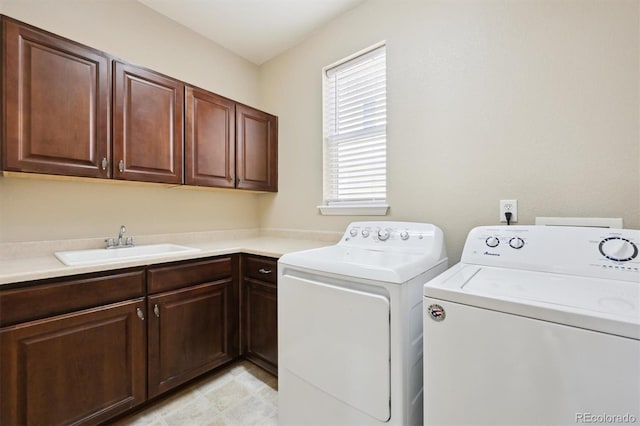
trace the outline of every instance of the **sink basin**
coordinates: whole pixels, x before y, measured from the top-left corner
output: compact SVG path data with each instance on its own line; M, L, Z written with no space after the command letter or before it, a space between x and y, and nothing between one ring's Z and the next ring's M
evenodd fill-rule
M106 249L94 249L70 251L54 252L55 256L63 263L68 266L77 266L81 265L111 263L139 259L198 252L200 249L172 244L154 244L152 245L144 245L124 248Z

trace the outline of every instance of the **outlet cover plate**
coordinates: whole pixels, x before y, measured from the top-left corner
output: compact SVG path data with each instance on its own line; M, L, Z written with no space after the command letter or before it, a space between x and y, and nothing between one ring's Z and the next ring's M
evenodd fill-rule
M509 211L513 214L510 222L513 223L518 221L518 217L517 200L513 199L509 199L507 200L500 200L499 207L499 219L500 223L506 223L505 213Z

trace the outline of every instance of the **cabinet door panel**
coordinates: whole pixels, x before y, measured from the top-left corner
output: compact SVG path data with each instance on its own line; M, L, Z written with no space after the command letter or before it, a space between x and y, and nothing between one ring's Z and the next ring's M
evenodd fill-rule
M97 423L124 411L144 401L145 397L145 368L146 348L145 323L136 314L137 307L144 312L144 298L32 322L3 329L0 333L0 353L2 358L0 383L3 391L0 401L0 424L40 424Z
M114 177L120 179L168 183L183 183L183 83L165 76L121 62L115 62L114 78L115 82L114 95Z
M243 105L238 104L236 108L237 130L236 134L237 152L236 168L238 181L236 187L246 189L272 191L277 191L277 117L265 113Z
M234 187L235 173L235 102L197 88L187 87L186 92L186 172L185 183L191 185L197 185L221 187Z
M149 361L148 368L150 398L189 380L236 357L238 353L235 330L237 301L233 287L233 280L229 279L156 295L148 298L148 310L150 314L149 331Z
M277 376L278 345L277 330L277 286L251 279L244 279L245 321L246 357Z
M4 168L8 170L93 177L109 177L110 144L108 123L109 105L109 58L103 53L62 38L4 18L4 100L5 117L4 126Z

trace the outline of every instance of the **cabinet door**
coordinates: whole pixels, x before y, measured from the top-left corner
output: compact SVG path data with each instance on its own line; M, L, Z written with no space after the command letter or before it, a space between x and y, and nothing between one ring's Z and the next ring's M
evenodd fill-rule
M241 327L242 331L241 346L242 353L247 359L264 368L277 376L278 349L277 314L277 259L267 257L251 255L244 255L242 259L243 284L242 289L242 322Z
M227 279L148 297L148 309L150 316L149 329L148 389L150 398L157 395L233 359L238 356L237 333L237 300L234 296L233 279Z
M261 281L245 278L243 290L245 309L244 332L247 359L257 364L277 376L278 347L277 320L277 289L276 285Z
M114 177L119 179L179 184L183 182L183 112L184 86L182 82L130 64L115 62L114 71L114 106L113 121Z
M2 361L0 365L0 384L2 391L0 402L0 424L12 425L61 424L96 424L145 401L145 388L146 330L144 321L137 314L144 316L144 298L133 300L0 329L0 353Z
M103 53L3 17L3 106L4 110L3 131L4 170L92 177L110 177L109 106L109 58Z
M235 102L197 88L186 87L186 144L185 183L189 185L196 185L233 188L235 184Z
M277 155L277 117L237 103L236 110L237 129L236 134L237 154L236 161L237 180L236 188L259 190L277 192L277 166L278 162Z

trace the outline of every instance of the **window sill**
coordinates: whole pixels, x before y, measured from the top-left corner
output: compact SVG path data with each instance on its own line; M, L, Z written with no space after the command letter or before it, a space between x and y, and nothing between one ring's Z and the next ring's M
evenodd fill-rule
M318 206L319 211L323 215L357 216L383 216L387 215L390 206L385 204L379 205L351 205L347 206L325 205Z

